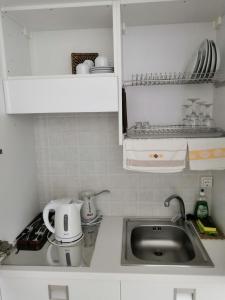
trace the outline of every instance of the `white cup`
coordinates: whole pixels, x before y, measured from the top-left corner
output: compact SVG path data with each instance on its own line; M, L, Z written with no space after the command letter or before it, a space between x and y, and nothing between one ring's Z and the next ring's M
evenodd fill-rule
M94 66L94 62L91 60L85 60L83 63L88 65L89 67L89 69Z
M107 57L103 56L98 56L95 60L95 66L98 67L107 67L108 65L108 61Z
M88 64L84 63L80 63L82 64L78 64L76 68L76 73L79 74L89 74L89 68Z

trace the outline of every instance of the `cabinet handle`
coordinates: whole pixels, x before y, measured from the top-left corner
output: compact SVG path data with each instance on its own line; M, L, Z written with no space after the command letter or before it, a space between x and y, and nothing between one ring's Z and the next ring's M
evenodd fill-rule
M69 300L69 291L68 286L58 285L48 285L49 300Z
M196 300L196 290L194 289L174 289L174 300Z

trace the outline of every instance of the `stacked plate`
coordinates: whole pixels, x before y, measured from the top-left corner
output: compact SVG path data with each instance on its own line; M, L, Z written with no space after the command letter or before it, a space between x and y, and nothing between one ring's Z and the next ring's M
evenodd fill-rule
M114 71L114 67L110 66L106 66L102 67L91 67L90 69L90 73L94 74L97 73L95 74L100 73L113 73Z
M185 71L190 77L190 79L208 80L213 78L215 74L218 70L220 66L220 53L219 49L213 40L211 40L205 39L201 44L200 46L195 52L191 58L189 63Z

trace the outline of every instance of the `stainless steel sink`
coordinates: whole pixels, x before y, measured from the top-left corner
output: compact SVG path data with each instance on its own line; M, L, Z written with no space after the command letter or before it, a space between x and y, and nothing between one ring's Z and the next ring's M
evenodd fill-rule
M142 219L136 218L132 219L124 219L123 230L122 257L122 265L168 265L191 266L214 266L196 233L192 224L188 222L174 223L169 220L163 219Z

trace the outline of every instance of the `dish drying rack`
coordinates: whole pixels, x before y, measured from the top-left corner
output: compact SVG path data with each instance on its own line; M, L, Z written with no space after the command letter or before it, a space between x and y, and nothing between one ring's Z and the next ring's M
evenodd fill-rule
M163 73L148 73L132 74L131 79L129 80L125 80L123 83L124 87L129 86L142 86L165 85L172 85L193 84L197 84L210 83L215 84L216 87L223 86L225 85L225 76L224 74L214 73L209 73L205 74L199 73L173 72L167 72Z
M198 127L193 127L185 125L177 125L149 126L145 128L143 125L141 127L133 126L127 130L127 134L125 135L129 138L134 139L148 139L173 138L212 138L221 137L225 136L225 131L219 128L212 128L197 126Z

